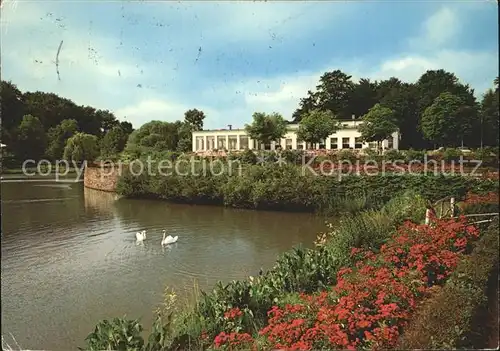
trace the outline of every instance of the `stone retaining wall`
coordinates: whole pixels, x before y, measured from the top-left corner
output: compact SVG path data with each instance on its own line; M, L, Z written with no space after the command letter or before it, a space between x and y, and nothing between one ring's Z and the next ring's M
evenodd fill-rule
M88 188L104 191L111 192L115 192L117 180L118 180L118 169L113 170L107 167L103 167L87 166L84 173L84 186Z

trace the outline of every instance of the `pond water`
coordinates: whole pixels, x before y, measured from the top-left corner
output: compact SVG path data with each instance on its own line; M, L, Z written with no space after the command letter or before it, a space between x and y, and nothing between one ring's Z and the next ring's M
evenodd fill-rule
M2 333L11 346L13 336L22 349L70 350L84 345L84 339L101 319L119 317L140 318L146 330L150 326L155 308L161 303L165 286L173 288L178 294L187 296L196 282L199 287L210 290L219 279L225 282L257 274L260 268L271 268L279 254L300 243L311 246L316 234L325 229L323 220L313 215L239 210L218 207L178 205L157 201L119 199L113 194L84 188L82 183L58 182L48 179L24 179L17 176L4 176L1 186L2 210L1 313ZM160 244L163 228L172 236L179 236L177 244L162 248ZM136 245L135 232L147 229L147 238L142 245Z

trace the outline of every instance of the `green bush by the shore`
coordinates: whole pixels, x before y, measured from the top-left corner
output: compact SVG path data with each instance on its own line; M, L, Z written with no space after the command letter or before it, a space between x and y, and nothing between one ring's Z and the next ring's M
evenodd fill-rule
M174 174L167 176L151 175L144 172L135 177L126 167L117 184L117 192L125 197L138 198L153 198L193 204L210 204L241 208L333 213L344 212L354 212L361 209L377 208L404 190L413 190L429 200L434 201L449 196L455 196L460 200L471 188L477 191L498 191L498 182L491 180L483 180L475 178L458 176L404 174L400 175L379 175L345 176L340 179L335 176L315 176L303 172L301 167L289 165L279 167L272 165L246 165L242 170L232 169L230 175L228 168L218 170L216 166L204 174L198 169L193 172L187 169L185 174Z

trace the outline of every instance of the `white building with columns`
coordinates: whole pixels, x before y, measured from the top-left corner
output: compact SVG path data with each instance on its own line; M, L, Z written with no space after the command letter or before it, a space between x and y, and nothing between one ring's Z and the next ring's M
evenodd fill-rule
M232 129L230 125L228 129L208 130L196 131L192 133L192 152L201 152L213 150L219 150L236 151L248 149L257 150L275 150L279 145L283 149L301 150L312 149L325 149L330 150L353 149L376 148L376 143L365 143L361 141L360 134L357 127L363 122L354 120L348 121L341 121L342 128L338 129L335 133L331 135L322 143L314 145L309 145L305 142L298 140L297 135L299 124L289 124L287 127L287 133L279 141L273 142L269 145L259 144L257 140L250 139L248 135L244 129ZM399 146L400 134L396 131L389 139L382 142L382 149L398 149Z

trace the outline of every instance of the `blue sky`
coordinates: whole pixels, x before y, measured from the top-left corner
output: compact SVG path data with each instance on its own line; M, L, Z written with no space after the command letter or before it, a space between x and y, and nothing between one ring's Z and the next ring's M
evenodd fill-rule
M460 79L475 88L479 98L498 74L498 14L495 1L479 2L347 2L325 1L294 2L168 1L161 2L101 1L38 1L4 0L2 4L2 80L12 80L21 90L54 92L76 102L113 111L119 119L131 122L135 128L153 119L171 121L183 118L183 113L190 108L202 109L206 113L205 128L241 127L250 121L253 111L280 112L288 120L307 90L315 88L322 73L329 70L340 69L356 78L386 79L394 75L405 81L415 81L425 70L442 68L456 73ZM56 74L55 58L61 39L63 43L59 56L60 81Z

